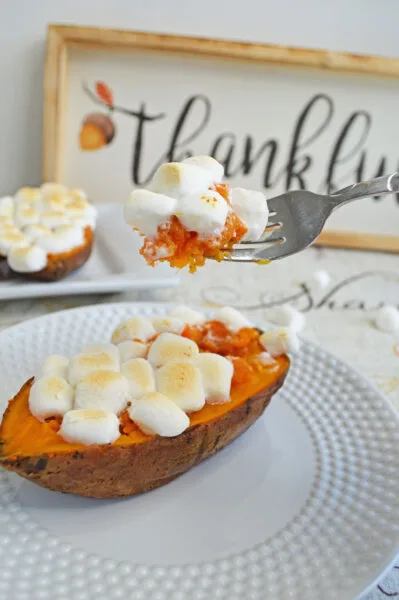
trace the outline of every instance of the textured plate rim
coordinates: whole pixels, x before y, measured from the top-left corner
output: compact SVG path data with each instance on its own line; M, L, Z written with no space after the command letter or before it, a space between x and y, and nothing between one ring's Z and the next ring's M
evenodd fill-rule
M17 331L22 329L27 325L39 325L41 321L59 319L62 314L77 312L89 312L93 310L120 308L137 310L150 308L160 310L165 309L169 309L177 304L168 302L125 302L106 302L98 304L94 304L66 309L47 315L42 315L22 322L12 326L0 332L0 346L5 338ZM306 340L302 338L303 343L310 347L314 348L321 351L335 361L349 370L366 384L384 403L394 417L397 427L399 432L399 415L391 403L381 392L375 384L351 365L330 351L325 349L319 344ZM383 579L396 562L399 554L399 537L398 535L395 547L390 550L394 554L393 558L388 561L381 572L375 577L363 588L357 594L353 600L358 600L375 586ZM191 308L201 311L207 315L211 315L217 307L213 308L187 303ZM255 326L262 327L272 327L271 324L256 318L253 322Z

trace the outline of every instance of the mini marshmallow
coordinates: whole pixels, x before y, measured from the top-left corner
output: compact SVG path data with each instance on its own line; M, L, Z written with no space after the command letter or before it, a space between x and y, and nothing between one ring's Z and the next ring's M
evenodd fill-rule
M83 230L82 228L70 225L66 225L57 228L49 234L40 236L35 243L49 253L54 253L54 254L66 252L83 245L85 239Z
M122 375L128 380L129 386L129 400L134 401L151 392L155 392L155 382L153 369L149 362L143 358L134 358L122 364L121 369Z
M272 357L270 353L265 351L258 354L258 358L261 363L266 366L272 365L276 363L276 360Z
M67 380L68 378L69 359L62 355L48 355L44 361L41 370L41 376L54 375L62 378Z
M58 212L64 212L68 201L68 196L65 194L61 194L57 193L55 194L47 195L44 202L48 210Z
M96 370L86 375L77 383L74 406L78 409L82 409L105 410L113 413L118 414L126 407L128 401L129 389L129 385L128 381L124 376L117 372L109 370Z
M65 414L58 434L66 441L70 443L79 443L87 445L98 444L110 444L117 440L120 436L119 425L119 420L117 416L111 412L100 410L81 410L71 410Z
M171 197L176 199L180 199L188 195L196 193L200 194L206 191L214 181L214 175L211 168L205 169L194 164L172 162L163 164L157 170L150 185L151 191Z
M186 229L204 235L219 233L224 227L226 222L229 206L223 197L216 190L206 190L201 192L201 191L182 197L179 202L175 213L177 217Z
M28 246L24 247L15 247L10 249L8 255L8 264L13 271L23 273L39 272L47 266L47 254L42 248L35 246Z
M26 238L22 233L16 232L0 232L0 255L7 256L12 248L20 248L28 246L28 242Z
M214 315L214 320L218 321L225 325L226 328L233 332L238 332L240 329L250 327L252 326L249 320L237 310L233 308L229 307L224 307L217 310Z
M78 201L87 201L87 195L84 190L77 188L73 188L69 190L69 196L72 202Z
M156 334L155 330L150 320L144 317L139 316L133 317L122 323L115 329L112 335L112 341L115 345L127 340L135 340L143 342L146 342Z
M92 205L86 201L82 201L78 202L76 201L72 203L67 205L65 209L66 216L75 224L83 227L88 226L94 228L96 223L97 217L97 209Z
M111 343L103 343L101 344L92 344L87 346L82 350L82 354L98 355L104 353L109 355L117 365L120 360L119 352L117 346Z
M23 202L34 203L40 199L42 195L40 189L38 188L27 187L23 187L16 192L15 199L16 203Z
M387 305L382 307L376 312L375 319L375 324L378 329L384 332L392 333L399 330L399 310L394 306Z
M262 192L240 188L232 188L231 193L231 200L233 208L249 231L243 236L242 241L255 241L260 239L267 225L269 212L265 196Z
M192 164L202 168L208 170L212 173L212 183L219 183L223 180L224 172L224 167L217 161L213 157L209 156L194 156L183 160L183 164Z
M264 332L260 337L260 342L267 352L268 352L273 356L277 356L288 353L294 353L298 351L300 347L300 342L294 330L282 327L274 330Z
M67 187L62 184L56 183L45 183L41 185L40 190L43 196L47 197L60 194L58 195L65 195L69 192L68 191Z
M144 343L128 340L120 343L116 346L118 350L121 364L122 364L134 358L144 358L147 353L147 347Z
M196 325L204 323L206 320L205 316L201 313L190 308L186 306L181 305L175 307L169 311L168 316L182 320L185 324L190 325Z
M290 305L284 305L274 309L271 316L271 321L276 324L280 326L292 328L291 329L296 332L300 332L305 327L306 321L305 315Z
M47 375L34 382L31 388L29 396L29 408L31 413L41 421L44 421L47 417L62 416L72 408L74 394L73 387L67 381L60 377L53 375Z
M51 228L59 227L61 226L70 224L70 220L65 212L65 211L58 210L58 211L49 210L42 213L40 217L40 222L45 226Z
M68 379L72 385L76 385L80 380L93 371L104 370L119 372L119 360L117 361L107 353L103 353L99 354L79 354L72 357L70 361Z
M21 230L13 223L15 222L7 221L2 221L0 224L0 234L7 233L16 233L20 234Z
M15 216L15 221L20 227L24 227L29 225L33 225L39 222L40 215L38 211L28 205L28 206L23 205L17 208Z
M216 354L203 352L199 354L196 363L200 371L205 392L206 402L209 404L218 404L225 403L230 401L230 391L234 368L232 363L223 356Z
M12 217L14 208L14 201L12 197L10 196L5 196L0 198L0 215L3 216Z
M325 270L316 270L313 274L310 283L312 287L320 291L326 289L330 285L331 281L331 277L329 273Z
M156 235L158 227L172 216L175 212L177 203L175 199L170 197L147 190L137 189L132 192L124 206L124 217L126 222L133 227L137 228L140 232L148 236L152 236Z
M152 435L157 434L164 437L171 437L178 436L189 427L190 421L188 417L182 409L178 407L175 403L163 394L157 392L148 394L140 399L133 405L128 408L128 412L130 417L146 435Z
M23 233L26 237L30 243L34 242L40 237L44 235L51 235L51 231L49 228L39 224L36 224L25 227L23 230Z
M167 332L159 335L155 341L152 344L148 353L148 360L154 368L160 367L167 363L172 361L191 360L195 360L199 354L199 350L197 344L191 340L172 333Z
M156 373L156 382L157 390L166 396L186 412L191 412L200 410L205 405L205 392L203 387L200 369L191 362L187 361L177 361L173 362L169 362L160 368Z
M156 332L159 333L169 332L177 334L181 334L185 327L185 322L179 318L169 317L155 317L152 319L152 323Z

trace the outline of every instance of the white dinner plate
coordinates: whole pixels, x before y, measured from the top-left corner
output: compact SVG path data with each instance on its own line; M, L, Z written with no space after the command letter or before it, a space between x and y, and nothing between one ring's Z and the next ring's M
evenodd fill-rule
M119 292L130 290L178 286L179 280L175 270L164 264L153 267L148 266L139 252L142 242L138 234L132 232L131 228L124 222L121 205L110 204L108 205L98 205L98 218L92 255L84 266L60 281L52 283L35 281L16 277L6 281L0 281L0 300L18 299L38 297Z
M200 600L351 600L372 584L394 559L399 547L399 424L395 413L376 389L344 363L313 344L304 343L301 352L294 357L287 382L255 425L231 445L168 485L140 496L116 500L95 500L51 492L0 469L0 599L9 600ZM48 353L74 354L85 344L107 340L116 324L131 315L161 315L166 307L160 304L111 304L68 310L27 322L0 333L0 390L2 406L35 371Z

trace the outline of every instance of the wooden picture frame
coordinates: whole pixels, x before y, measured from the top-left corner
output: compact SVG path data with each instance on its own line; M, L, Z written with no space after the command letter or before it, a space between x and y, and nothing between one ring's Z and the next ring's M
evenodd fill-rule
M48 26L44 87L43 164L43 181L63 181L64 144L66 121L66 103L68 79L68 66L70 50L76 48L83 50L99 49L103 51L126 50L189 56L230 61L244 61L254 64L315 69L339 73L368 75L399 80L399 59L354 55L345 53L223 40L176 36L153 33L52 24ZM318 241L319 245L395 252L399 252L399 235L391 235L327 230L321 234Z

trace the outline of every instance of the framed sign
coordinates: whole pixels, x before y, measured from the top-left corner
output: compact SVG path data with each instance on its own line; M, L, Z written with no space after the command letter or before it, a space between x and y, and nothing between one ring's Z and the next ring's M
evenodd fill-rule
M58 181L87 190L93 202L123 202L134 186L146 185L159 164L166 161L178 161L193 154L211 154L225 166L226 179L233 185L263 190L268 198L290 189L306 188L318 192L335 191L354 182L395 171L399 168L399 122L396 113L399 90L399 60L220 40L181 37L139 32L69 26L49 25L45 77L43 177L45 181ZM341 209L330 218L319 240L319 244L399 252L399 198L392 195L358 201Z

